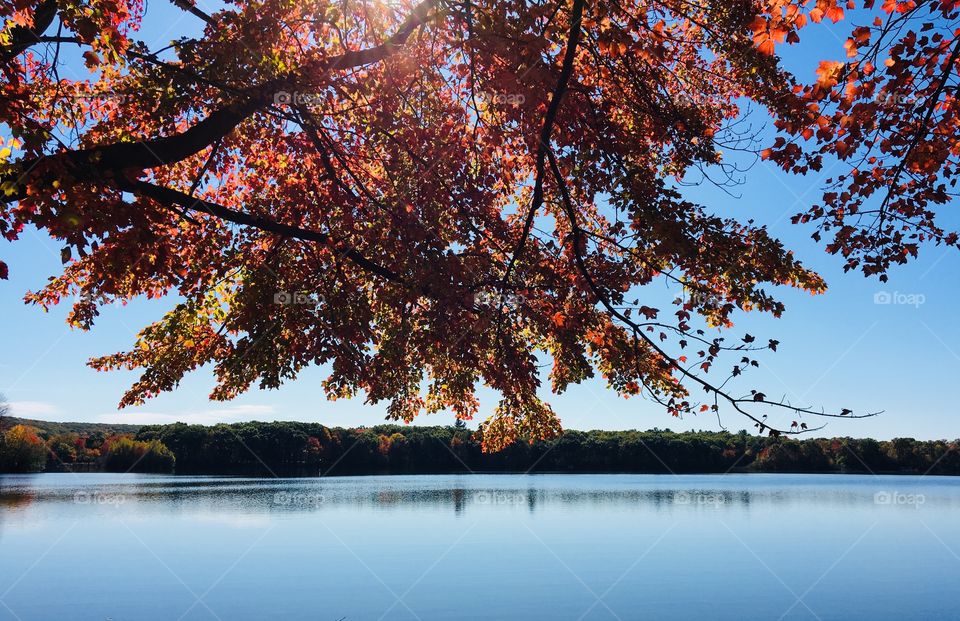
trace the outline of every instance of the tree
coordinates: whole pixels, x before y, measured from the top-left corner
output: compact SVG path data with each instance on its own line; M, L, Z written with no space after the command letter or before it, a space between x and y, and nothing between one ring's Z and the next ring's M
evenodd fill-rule
M5 452L5 448L4 417L9 413L9 407L3 394L0 394L0 467L2 467L3 456Z
M737 311L784 312L774 287L787 285L820 294L826 285L761 225L718 216L683 197L680 182L705 178L726 184L734 167L723 152L752 150L798 175L838 160L848 171L829 182L821 202L796 217L852 268L884 278L888 267L916 255L922 242L957 245L957 234L943 230L933 211L951 199L958 154L956 1L801 0L623 3L598 0L376 2L344 5L323 0L244 0L210 16L189 2L175 3L204 23L202 35L178 38L169 50L152 50L134 37L144 12L138 0L39 1L3 5L1 122L11 130L1 177L0 233L11 240L32 225L63 241L64 272L27 300L45 307L76 295L69 322L89 330L104 303L173 294L183 299L163 319L144 328L131 350L92 359L95 369L138 368L143 373L121 400L123 407L172 389L186 373L211 362L219 380L210 397L227 400L255 385L273 389L311 363L332 365L323 389L331 399L365 393L369 402L389 401L388 415L397 420L447 408L465 420L477 413L476 385L482 380L503 395L483 430L485 449L500 449L518 437L545 438L561 428L552 408L538 397L540 356L551 357L550 386L556 393L599 372L618 394L652 396L672 413L736 411L773 436L804 431L795 414L854 417L848 408L823 411L771 400L760 389L730 388L729 380L756 366L755 352L776 347L778 341L725 337ZM852 27L844 63L822 62L815 84L805 84L781 66L776 46L797 43L808 24L844 18L844 7L864 9L868 24ZM747 99L769 111L780 137L766 150L743 125L741 103ZM645 303L648 291L665 281L684 288L671 310ZM56 62L72 54L94 73L75 81L56 73Z
M152 440L148 442L138 441L126 436L111 438L105 445L103 456L103 468L109 472L132 472L165 473L173 471L176 460L173 452L158 440Z
M79 436L76 434L56 434L49 437L46 443L48 450L48 464L54 467L66 464L74 463L78 461L78 442Z
M46 462L47 452L46 445L37 435L33 428L23 425L16 425L4 432L4 441L0 455L0 471L16 473L42 471Z

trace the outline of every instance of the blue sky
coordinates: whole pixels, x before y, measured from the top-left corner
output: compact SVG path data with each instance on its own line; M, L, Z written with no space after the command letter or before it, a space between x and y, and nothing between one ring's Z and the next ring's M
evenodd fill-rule
M761 356L761 366L741 388L760 388L769 395L836 411L843 406L859 412L885 410L880 417L862 420L833 421L818 435L936 438L960 438L960 411L952 393L960 364L960 334L954 322L960 298L960 251L926 246L918 260L893 272L888 283L841 272L842 263L808 238L811 230L790 224L789 217L818 199L821 180L832 173L793 178L760 161L747 173L735 199L708 185L690 189L688 195L720 212L765 224L808 265L824 275L831 289L822 297L782 290L788 312L780 319L758 315L740 315L736 330L781 341L779 353ZM177 392L164 395L140 407L117 411L116 404L135 376L132 372L97 373L84 364L89 357L128 349L139 329L162 315L170 301L136 300L126 307L106 308L93 332L70 330L64 322L66 307L47 312L22 304L23 293L38 289L61 268L58 243L31 229L15 244L0 243L0 257L10 265L11 280L0 282L0 313L7 329L0 355L0 390L12 404L14 415L52 420L142 423L183 421L205 423L246 420L306 420L332 425L370 425L383 421L384 406L365 406L361 400L326 402L320 387L325 369L314 367L276 392L253 391L229 403L213 403L206 399L214 381L206 369L187 377ZM610 429L718 429L720 424L712 414L675 420L655 404L639 398L623 400L607 390L602 381L591 381L549 399L568 429ZM799 46L785 52L788 67L809 80L819 59L843 57L842 41L849 24L808 27ZM166 3L151 3L140 37L154 48L164 46L171 37L196 33L199 21ZM747 421L728 411L720 419L731 431L749 427ZM498 399L493 392L481 391L481 419L489 414ZM421 417L417 424L450 424L454 418L449 413Z

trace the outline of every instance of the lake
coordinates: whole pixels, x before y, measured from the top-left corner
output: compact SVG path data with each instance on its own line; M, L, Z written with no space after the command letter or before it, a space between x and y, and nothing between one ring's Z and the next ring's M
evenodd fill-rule
M344 620L563 619L960 619L960 478L823 475L462 475L345 477L285 479L88 474L0 476L0 620L67 619L115 620L288 619Z

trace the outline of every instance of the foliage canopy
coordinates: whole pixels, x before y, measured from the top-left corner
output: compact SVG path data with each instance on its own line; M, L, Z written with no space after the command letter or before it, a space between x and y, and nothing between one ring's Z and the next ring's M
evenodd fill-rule
M940 227L935 210L951 200L959 152L956 91L959 48L957 0L849 0L612 1L608 0L440 0L350 3L325 0L241 0L209 15L186 0L175 3L205 23L202 36L178 38L168 50L148 49L135 35L144 13L141 0L6 0L2 1L0 123L10 131L0 172L0 234L13 241L32 225L63 241L64 271L26 299L44 307L78 295L69 322L90 329L103 303L174 294L182 301L160 321L144 328L132 350L94 359L93 367L143 370L120 404L135 404L174 387L186 373L211 362L219 379L211 398L227 400L255 385L273 389L308 365L331 364L324 389L331 399L364 393L370 402L386 401L395 420L449 407L466 420L477 412L476 386L482 381L503 395L484 432L486 449L555 434L560 422L539 395L539 360L547 355L554 392L600 372L617 393L653 397L674 414L732 408L774 434L802 431L794 416L807 410L767 399L763 392L731 393L727 381L752 366L754 351L778 345L747 335L735 343L697 325L729 327L737 309L782 313L776 285L821 292L825 283L758 224L716 216L678 190L683 179L729 174L723 153L750 149L799 175L839 159L845 166L815 205L794 217L852 268L884 278L888 268L916 255L921 242L957 245L957 235ZM798 42L802 29L857 7L872 18L851 28L846 62L822 62L815 82L807 85L780 66L779 46ZM744 100L768 110L780 137L762 151L739 123ZM670 310L643 304L645 288L664 281L681 284L688 293ZM81 55L90 76L70 79L57 71L61 58ZM724 351L733 358L715 370ZM761 408L786 415L767 419Z

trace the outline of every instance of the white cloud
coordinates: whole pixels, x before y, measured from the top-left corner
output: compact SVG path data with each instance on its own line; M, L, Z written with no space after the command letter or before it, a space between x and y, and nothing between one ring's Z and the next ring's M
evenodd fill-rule
M235 405L237 406L227 407L221 409L209 410L210 413L216 413L222 416L251 416L273 414L275 411L275 407L271 405Z
M187 410L177 413L129 410L117 413L102 414L97 416L95 422L119 424L168 424L178 422L185 422L191 424L211 425L226 422L236 422L252 420L275 420L276 408L271 405L233 405L219 408L213 408L200 411L193 411Z
M60 412L59 408L55 405L51 403L38 401L14 401L9 403L10 409L10 415L23 418L34 418L55 415Z

